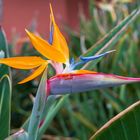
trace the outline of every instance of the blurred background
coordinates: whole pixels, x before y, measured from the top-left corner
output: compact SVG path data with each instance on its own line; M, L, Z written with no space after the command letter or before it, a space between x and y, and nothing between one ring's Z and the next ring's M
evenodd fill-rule
M33 32L37 33L47 39L49 32L49 16L50 12L49 8L49 4L51 1L55 15L56 21L60 28L67 38L71 55L75 59L79 56L84 53L113 28L117 25L135 9L139 7L140 1L138 0L51 0L10 0L0 0L0 18L1 24L5 31L8 39L8 43L10 51L10 56L39 55L31 45L25 33L24 29L27 28ZM103 90L96 90L91 92L78 94L69 97L66 101L64 106L59 111L46 132L44 137L49 140L60 138L65 140L67 138L74 140L76 139L83 140L87 140L92 135L104 124L111 118L126 108L133 103L140 99L140 91L139 84L130 84L132 85L123 86L116 88L111 88ZM86 69L107 73L111 73L126 76L140 77L140 65L139 61L140 57L140 15L129 27L123 36L118 42L114 44L113 48L116 49L116 52L106 57L94 67L90 66ZM12 126L13 132L20 128L30 114L32 107L32 95L35 96L40 78L38 78L23 85L17 85L18 82L28 76L30 71L14 70L12 68L13 89L12 100ZM49 76L53 75L53 70L49 70Z
M79 8L82 8L85 14L88 15L88 0L40 0L11 0L13 1L5 0L1 0L0 5L1 6L0 11L0 20L3 27L4 27L9 41L11 40L11 36L13 32L16 32L22 36L26 34L25 33L24 29L30 26L37 29L39 33L48 36L49 28L49 23L50 11L49 6L50 2L52 4L55 15L56 21L61 27L63 22L64 23L68 25L74 29L77 29L78 27L79 20L78 19Z

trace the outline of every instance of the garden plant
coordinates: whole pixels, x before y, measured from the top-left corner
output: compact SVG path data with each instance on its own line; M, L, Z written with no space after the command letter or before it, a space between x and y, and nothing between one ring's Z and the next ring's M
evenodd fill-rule
M57 116L57 112L62 108L66 109L67 107L69 120L72 128L76 134L69 134L69 128L64 123L64 118L59 114L59 120L61 123L65 136L70 136L74 139L110 140L140 140L140 123L139 119L140 111L140 93L139 84L140 80L139 75L140 71L139 62L139 56L137 55L140 51L138 44L140 44L138 37L140 36L138 30L133 35L133 27L128 26L140 15L140 11L138 8L130 13L102 38L96 43L94 41L90 35L89 38L84 30L90 31L88 26L85 26L83 17L81 17L81 23L82 31L80 37L72 32L68 31L70 36L74 43L79 39L82 44L77 43L77 48L75 47L70 49L70 45L68 45L57 24L53 12L51 4L50 7L50 36L47 42L37 34L25 29L26 32L31 43L34 48L24 56L24 52L22 55L14 56L9 49L6 40L6 36L1 26L0 31L0 88L0 140L6 139L7 140L41 140L46 131L49 127L54 117ZM26 92L30 89L31 82L40 75L38 86L35 83L37 91L35 97L30 94L33 103L33 107L31 113L20 129L13 133L12 134L10 126L11 120L11 108L13 104L12 101L13 94L19 94L15 92L21 91L21 89L11 89L18 83L23 88L22 84L25 84L25 88L29 87ZM24 79L17 78L16 75L18 76L17 71L23 71L28 70L32 71L31 75ZM129 42L132 45L126 50L122 47ZM29 43L27 38L27 42L23 42L25 48L29 48ZM123 65L121 61L125 58L128 57L125 61L126 65ZM79 112L73 109L74 104L77 104L76 108ZM96 44L91 47L86 48L89 44ZM79 122L85 126L80 128L79 127ZM70 102L70 98L74 98L75 102ZM90 102L95 102L92 109ZM92 22L88 25L93 25L98 21ZM92 71L98 68L101 72ZM116 16L112 15L112 20L115 20ZM129 92L125 84L129 84ZM23 109L18 110L24 114ZM114 69L117 74L112 74ZM97 22L95 26L101 26ZM123 73L119 72L123 69ZM129 93L133 91L133 95ZM62 114L66 114L62 110ZM73 118L77 118L76 122ZM123 35L129 32L128 35ZM134 67L136 63L137 68ZM109 68L107 70L106 64ZM126 77L127 72L129 76ZM131 36L134 40L130 39ZM117 46L115 44L119 42ZM24 72L23 75L27 75Z

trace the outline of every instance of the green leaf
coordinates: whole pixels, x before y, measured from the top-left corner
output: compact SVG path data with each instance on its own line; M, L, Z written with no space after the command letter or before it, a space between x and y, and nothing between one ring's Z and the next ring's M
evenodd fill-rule
M35 99L32 112L31 115L29 123L28 131L29 135L29 140L36 140L37 138L39 127L39 125L41 121L41 116L43 112L45 105L45 103L47 99L46 96L47 98L46 93L46 84L47 78L47 74L46 70L43 74L42 79L41 77L41 81L39 85L39 86Z
M45 101L45 106L41 115L41 120L43 120L47 117L45 116L48 116L50 110L53 105L55 105L56 101L55 103L56 97L54 96L49 96L47 99L46 103ZM25 122L22 127L24 130L28 130L29 123L30 119L30 116Z
M65 100L67 99L69 95L66 95L62 96L63 97L56 99L58 100L54 100L55 98L53 96L51 97L49 102L50 102L49 106L49 110L42 126L39 131L38 139L41 139L41 137L49 126L51 122L57 113L64 104Z
M138 101L120 113L109 121L94 134L90 139L91 140L139 140L140 138L140 118L139 120L140 112L140 101Z
M21 130L12 135L5 139L6 140L28 140L28 133L22 129Z
M0 27L0 51L1 49L4 53L5 51L5 57L9 57L8 45L7 42L6 35L2 27Z
M2 140L8 136L10 132L10 128L11 112L11 82L8 76L6 75L4 75L0 80L0 140Z
M96 126L87 119L83 114L78 112L74 112L73 115L76 119L77 117L77 121L78 119L81 123L81 124L85 125L88 129L90 129L94 131L98 131L97 130Z
M113 92L109 91L111 90L105 89L107 90L102 91L104 90L100 90L100 91L103 95L106 99L107 98L114 108L114 110L115 108L117 112L119 112L125 109L126 107L121 101L120 99L115 97L114 95L113 97Z
M24 123L21 128L22 128L27 131L28 131L29 121L30 121L30 117L28 117L28 118Z
M106 35L101 39L94 45L84 54L81 56L92 56L94 54L96 55L106 51L113 48L110 48L116 46L114 45L122 36L130 23L140 14L140 10L134 10L131 14L122 21L114 28ZM83 69L88 67L89 69L89 65L91 70L97 63L98 62L102 59L101 58L96 60L86 63L88 64L85 64L83 68ZM79 59L78 61L80 61Z
M38 139L41 139L42 136L48 127L54 117L58 111L61 107L60 104L64 104L63 103L64 100L60 100L62 99L56 97L56 96L51 95L51 96L48 97L46 103L45 101L45 105L40 117L40 119L42 122L42 126L40 126L39 130ZM27 131L29 126L30 116L23 125L22 128Z
M4 65L0 65L0 79L1 77L0 82L0 128L1 132L0 135L0 139L4 139L5 138L9 135L10 131L10 127L11 111L11 83L10 78L6 75L11 73L10 72L10 71L8 67ZM4 31L2 27L0 27L0 48L1 56L2 58L4 54L5 57L9 57L9 53L8 48L6 36Z
M5 57L9 57L9 53L7 41L5 33L2 27L0 27L0 51L3 51L5 56ZM1 70L0 75L0 79L3 75L8 74L10 73L9 67L8 67L5 65L1 65L0 68Z

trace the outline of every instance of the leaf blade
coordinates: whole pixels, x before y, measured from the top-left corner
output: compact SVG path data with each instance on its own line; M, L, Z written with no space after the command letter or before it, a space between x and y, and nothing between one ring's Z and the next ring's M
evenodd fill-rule
M134 10L130 15L123 20L107 34L102 38L94 45L90 48L88 49L86 53L81 56L92 56L93 54L98 55L101 53L105 52L103 51L108 51L109 49L109 48L113 47L113 46L122 36L130 23L135 20L135 19L140 13L140 9L136 10ZM91 69L102 59L97 59L99 60L94 60L93 62L89 62L82 67L82 69L84 69L90 66L90 70ZM79 62L79 59L78 60Z
M35 98L35 99L32 112L29 123L28 131L29 137L28 139L31 140L35 140L37 139L39 127L40 119L42 113L45 105L46 97L46 82L47 78L46 74L47 75L46 71L44 71L41 81L39 85L39 86L36 97Z
M11 112L11 93L12 95L11 90L11 82L8 76L6 75L5 75L1 78L0 83L0 128L1 132L0 135L0 139L3 139L7 137L10 133L10 128Z
M127 140L134 139L140 139L140 128L139 124L140 124L139 118L140 110L140 101L137 102L130 106L126 109L113 118L109 121L94 134L90 139L91 140L104 140L104 137L106 137L110 136L110 130L113 135L114 136L110 137L110 140L118 140L118 137L120 140L124 140L129 139ZM133 120L135 121L132 121Z
M1 26L0 29L0 51L3 51L5 56L5 57L9 57L9 51L7 42L6 35L3 28ZM7 66L1 65L0 69L1 67L0 79L3 75L7 74L10 74L10 70Z

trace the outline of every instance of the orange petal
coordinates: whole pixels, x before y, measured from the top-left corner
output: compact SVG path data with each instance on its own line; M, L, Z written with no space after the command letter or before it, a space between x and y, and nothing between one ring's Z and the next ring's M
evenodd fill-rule
M42 55L51 60L53 60L57 62L65 63L66 61L66 60L63 54L57 49L53 47L46 41L38 36L37 36L30 32L26 30L26 32L28 35L32 43L36 50L42 54Z
M86 70L75 70L73 71L72 71L68 73L59 74L54 76L55 77L59 77L57 76L62 77L64 77L71 78L71 74L76 74L74 75L83 74L96 74L98 72Z
M28 56L30 57L26 56L28 57L24 56L26 57L19 57L5 58L0 59L0 64L4 64L14 68L21 69L31 69L39 66L43 63L47 61L45 60L44 60L39 57L33 56Z
M51 4L50 3L51 17L51 18L54 30L53 35L53 43L52 43L54 47L58 48L65 56L68 61L69 59L69 50L66 40L60 31L56 23L55 22L55 21L52 8Z
M22 84L27 82L30 81L38 76L44 71L47 66L47 63L46 63L42 65L37 69L36 69L34 73L33 73L29 76L17 84Z
M84 70L80 69L82 70L76 70L71 73L82 74L89 74L98 73L94 71Z

